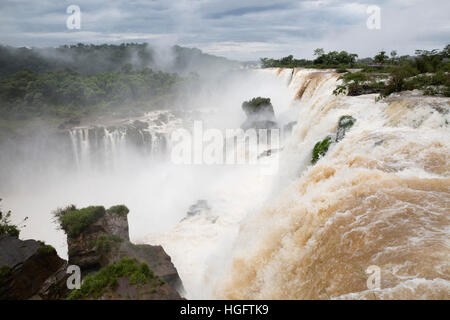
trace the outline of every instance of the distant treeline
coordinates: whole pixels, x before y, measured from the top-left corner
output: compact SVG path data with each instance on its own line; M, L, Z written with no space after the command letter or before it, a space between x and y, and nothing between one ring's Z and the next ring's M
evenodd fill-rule
M62 70L43 73L39 73L26 69L0 80L1 119L22 119L39 116L72 117L88 115L94 109L116 107L126 103L144 102L148 105L158 102L170 101L175 93L175 88L185 79L175 74L160 72L155 72L148 68L134 70L131 65L127 64L117 71L86 75L70 70Z
M97 111L112 111L112 108L134 108L147 109L153 107L164 107L173 102L180 86L190 86L202 71L209 72L236 66L236 62L203 53L199 49L176 46L161 48L153 47L146 43L142 44L129 43L117 45L88 45L82 44L61 46L57 48L17 48L0 46L0 120L28 119L38 117L75 118L87 116Z
M62 69L70 69L80 73L89 75L120 70L125 64L130 64L138 70L146 67L161 71L184 73L203 71L201 69L236 66L237 63L224 58L206 54L199 49L176 46L161 48L157 48L147 44L128 43L117 45L111 45L105 44L101 45L85 44L74 45L66 45L55 48L17 48L0 45L0 77L4 77L25 69L29 69L38 73L54 71Z
M338 52L334 51L328 53L324 53L323 49L316 49L314 54L318 57L314 60L300 59L294 59L293 54L278 60L277 59L261 58L260 60L263 68L273 67L282 68L307 67L315 67L319 68L324 67L345 67L354 66L356 62L358 55L356 54L349 53L345 51Z
M305 59L296 59L291 55L279 59L261 58L260 61L263 68L275 67L280 68L308 67L317 68L335 68L339 69L350 68L365 68L369 66L382 67L392 65L414 64L419 71L426 70L433 72L437 65L449 57L449 44L442 51L436 50L429 51L425 50L416 50L416 56L398 56L397 51L392 50L389 57L384 50L380 52L372 58L370 57L362 59L358 59L358 55L353 53L349 53L345 51L332 51L327 53L322 49L316 49L314 52L315 59L311 60Z

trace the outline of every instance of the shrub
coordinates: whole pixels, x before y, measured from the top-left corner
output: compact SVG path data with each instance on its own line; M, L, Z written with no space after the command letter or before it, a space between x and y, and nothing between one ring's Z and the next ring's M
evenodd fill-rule
M18 238L20 233L19 227L15 225L11 224L10 218L11 216L11 211L9 211L5 213L0 210L0 235L5 235L3 234L9 235L9 236ZM0 197L0 201L2 200ZM25 220L27 219L26 217Z
M54 215L60 224L61 227L69 236L74 237L78 236L85 228L98 220L102 216L105 214L105 208L102 206L91 206L86 208L80 209L76 209L75 205L71 205L63 209L59 209L54 212Z
M56 249L52 246L50 245L46 245L44 244L43 246L39 247L37 251L39 255L47 255L54 254L56 253Z
M348 115L344 115L339 119L338 124L337 132L335 141L338 142L344 138L346 132L353 126L356 121L353 117Z
M124 240L120 237L116 235L103 235L98 238L96 244L96 253L100 255L104 255L109 253L114 245L123 241Z
M129 209L124 205L117 205L109 208L106 212L109 213L114 213L120 216L125 216L129 213Z
M108 288L113 290L118 287L118 279L124 277L128 277L130 285L136 285L140 286L154 281L158 279L149 268L147 264L143 263L139 264L137 260L125 257L116 263L113 263L103 268L95 274L86 277L83 282L80 289L72 291L68 297L69 300L89 298L99 299L105 292Z
M322 157L326 154L332 142L332 138L329 136L323 140L316 143L313 150L312 155L312 159L311 163L314 164Z

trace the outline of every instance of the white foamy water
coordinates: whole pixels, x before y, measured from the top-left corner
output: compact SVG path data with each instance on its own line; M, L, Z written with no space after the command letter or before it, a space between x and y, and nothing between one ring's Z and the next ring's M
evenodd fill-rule
M291 95L290 114L296 114L297 124L290 139L286 141L277 175L261 181L259 176L248 171L239 175L240 183L229 176L229 185L223 180L223 204L212 204L211 214L220 211L220 219L213 224L203 217L184 220L169 232L147 238L149 243L161 243L171 255L186 286L188 298L271 299L420 299L449 298L450 280L449 218L450 196L449 157L450 143L448 98L427 98L408 93L375 103L375 95L348 97L331 95L339 76L329 71L299 70L271 70L258 71L272 74L287 86ZM311 166L311 152L316 142L331 134L335 134L339 118L344 115L352 115L357 121L342 141L331 146L327 154L315 166ZM373 265L381 269L381 287L374 290L368 290L366 268Z
M200 92L192 107L212 112L206 116L200 113L198 120L205 119L205 128L237 128L245 119L240 103L256 96L272 97L276 116L282 125L296 121L292 134L283 141L283 151L266 158L271 164L278 164L278 170L273 176L253 165L219 166L177 166L166 159L154 159L153 155L163 150L160 135L184 124L173 119L166 127L155 124L158 114L148 116L149 128L137 132L137 143L151 136L148 155L136 155L137 150L129 147L124 130L105 127L99 131L76 128L70 134L69 152L73 153L76 168L69 172L49 169L49 174L39 178L32 176L17 189L2 184L3 207L12 210L16 222L29 215L28 225L20 237L41 239L56 247L61 256L66 257L65 237L52 222L51 210L74 202L77 206L126 204L130 209L129 220L131 237L134 241L162 245L171 257L183 281L187 298L274 299L419 299L449 298L450 265L449 222L450 195L449 158L450 151L449 112L450 99L426 97L407 92L376 103L374 95L351 97L332 95L340 76L329 70L295 69L252 70L252 75L230 75L231 81L218 82L216 91ZM355 117L356 123L339 143L332 144L327 154L312 167L310 154L315 144L329 135L335 135L339 118L344 115ZM381 288L374 290L368 289L366 268L374 265L381 269ZM186 212L199 200L206 200L207 206L189 217Z

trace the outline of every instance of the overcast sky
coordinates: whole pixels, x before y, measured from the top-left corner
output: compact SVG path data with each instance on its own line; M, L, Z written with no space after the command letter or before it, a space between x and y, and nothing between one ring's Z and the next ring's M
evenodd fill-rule
M279 57L291 54L297 57L311 57L314 48L323 48L327 50L345 50L358 53L360 57L372 56L381 49L388 51L395 49L401 54L413 54L415 49L426 49L441 48L450 42L450 0L402 0L380 1L320 0L313 1L269 0L133 0L126 1L112 0L38 0L0 0L0 43L16 46L55 46L80 42L98 44L102 43L143 42L162 44L178 44L190 47L197 47L208 53L241 60L255 60L261 57ZM78 5L81 10L81 30L69 30L66 26L67 15L66 10L69 5ZM369 30L366 24L368 18L367 9L369 5L378 5L381 10L381 29Z

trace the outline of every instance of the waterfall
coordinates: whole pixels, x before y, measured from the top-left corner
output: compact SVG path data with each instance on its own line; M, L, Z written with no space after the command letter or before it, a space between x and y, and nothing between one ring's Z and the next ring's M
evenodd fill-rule
M146 125L138 124L132 122L122 124L118 126L98 126L74 128L69 131L70 142L72 146L73 157L76 167L80 170L92 169L105 170L113 169L127 162L131 155L139 155L144 159L159 159L167 156L168 148L167 149L169 131L157 131Z
M233 250L232 259L215 292L219 298L242 299L448 299L450 290L450 251L449 247L450 169L449 99L424 97L410 92L391 97L382 102L375 102L375 95L352 97L331 95L338 77L328 72L312 73L307 70L295 72L289 87L302 91L291 106L300 110L297 124L283 152L280 170L285 178L275 184L283 191L255 214L243 222ZM343 114L356 118L356 123L340 143L334 143L316 165L311 165L311 152L316 142L336 132L338 120ZM367 268L372 266L380 269L380 287L369 288Z
M280 80L289 90L289 104L283 107L288 119L297 121L280 154L278 173L272 177L265 177L253 170L230 170L213 185L207 211L183 220L171 230L162 234L149 236L143 242L164 245L180 273L189 298L250 299L448 299L450 290L450 254L449 245L450 169L449 98L424 97L413 92L398 94L377 103L374 94L354 97L336 96L332 93L339 81L339 75L331 70L297 69L265 69L254 71ZM315 165L311 165L312 151L316 143L330 136L334 142L341 116L350 116L357 120L341 141L332 143L328 151ZM380 287L368 288L369 272L374 268L380 271Z

